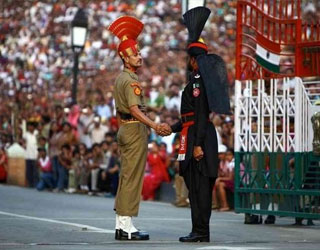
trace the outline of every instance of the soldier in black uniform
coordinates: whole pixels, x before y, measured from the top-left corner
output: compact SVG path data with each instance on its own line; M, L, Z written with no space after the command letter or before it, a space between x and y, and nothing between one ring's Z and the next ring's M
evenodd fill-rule
M213 185L217 176L218 164L218 153L217 136L213 123L209 121L209 115L211 111L218 113L230 113L230 108L227 90L227 77L225 65L223 61L219 56L206 54L208 50L206 45L200 37L201 32L210 14L210 10L204 7L197 7L186 12L183 17L189 33L188 49L190 74L189 81L182 94L181 111L181 117L180 121L171 127L172 132L181 132L180 137L180 146L178 159L180 162L180 175L182 175L189 190L189 197L191 208L192 226L192 230L190 234L179 239L182 242L209 242L210 238L209 223L211 214L212 194Z

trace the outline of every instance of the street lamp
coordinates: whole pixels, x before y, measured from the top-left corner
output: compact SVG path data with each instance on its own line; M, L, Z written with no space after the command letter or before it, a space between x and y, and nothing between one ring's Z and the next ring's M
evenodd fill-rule
M86 38L88 29L88 20L85 12L84 9L78 9L77 13L76 13L74 18L71 23L71 37L72 49L74 53L74 61L73 74L72 95L72 104L76 104L77 102L77 76L78 72L79 56L85 45Z
M206 3L206 0L182 0L182 15L187 11L193 8L201 6L205 7Z

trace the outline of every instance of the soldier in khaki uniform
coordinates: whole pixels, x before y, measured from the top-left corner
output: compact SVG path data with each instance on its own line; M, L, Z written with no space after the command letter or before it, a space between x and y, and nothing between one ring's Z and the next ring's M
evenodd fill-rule
M119 18L110 25L109 30L122 40L118 47L118 53L123 61L124 65L124 70L116 79L114 91L115 104L117 112L117 116L120 126L117 137L120 153L121 168L119 185L115 202L116 220L116 228L115 239L120 240L149 240L148 233L137 230L132 223L132 216L137 216L141 197L142 186L147 154L147 126L153 128L159 135L166 135L170 134L170 127L166 124L157 124L148 118L145 114L145 108L143 91L138 79L136 72L138 68L142 66L142 58L140 54L136 39L143 29L143 24L134 17L124 16Z

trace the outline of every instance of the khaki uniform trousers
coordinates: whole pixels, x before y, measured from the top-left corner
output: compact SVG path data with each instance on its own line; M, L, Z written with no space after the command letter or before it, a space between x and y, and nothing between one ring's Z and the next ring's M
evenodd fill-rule
M121 166L118 189L115 201L115 209L117 214L121 216L138 216L139 204L141 199L141 195L147 155L147 127L143 124L139 122L129 122L121 125L117 135L118 144L120 152L120 158Z

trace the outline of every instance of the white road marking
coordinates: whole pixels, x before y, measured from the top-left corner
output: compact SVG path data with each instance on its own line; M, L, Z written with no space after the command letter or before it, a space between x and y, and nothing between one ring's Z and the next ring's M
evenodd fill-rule
M273 249L275 248L265 247L242 247L234 246L236 247L226 246L210 246L206 247L196 248L199 250L264 250Z
M6 215L21 218L40 221L46 222L59 224L71 226L80 228L84 231L86 231L90 230L94 232L101 233L106 233L113 234L116 232L113 230L111 230L100 228L95 227L87 225L75 223L72 223L61 221L51 219L36 217L23 215L11 213L0 211L0 215Z
M51 218L49 219L58 220L90 220L94 221L98 220L115 221L115 217L104 217L106 218L100 217L91 218L79 217L67 217L69 218L61 217L57 217L55 218ZM189 218L160 218L144 217L140 217L136 220L143 221L191 221L191 219ZM213 221L209 224L213 224L216 222L238 222L242 220L232 219L212 219ZM0 218L0 220L7 220L10 218ZM22 218L14 218L17 219L24 219Z

